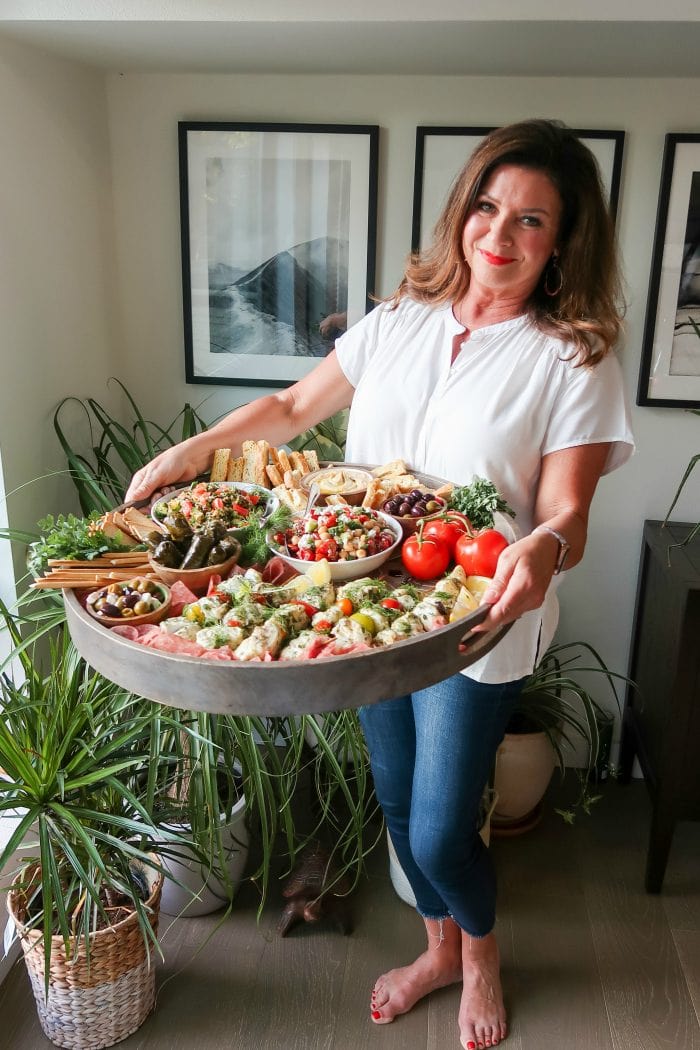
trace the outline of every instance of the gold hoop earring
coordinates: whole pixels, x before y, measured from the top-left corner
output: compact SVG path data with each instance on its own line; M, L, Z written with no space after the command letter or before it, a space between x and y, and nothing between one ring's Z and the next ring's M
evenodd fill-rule
M543 285L543 289L548 296L553 297L557 296L561 292L563 285L563 274L558 262L558 254L554 253L551 258L546 269Z

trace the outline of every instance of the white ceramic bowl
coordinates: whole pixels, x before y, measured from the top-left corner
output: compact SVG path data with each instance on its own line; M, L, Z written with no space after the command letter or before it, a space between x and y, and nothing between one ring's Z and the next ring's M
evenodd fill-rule
M210 483L222 487L238 489L248 493L258 493L267 501L264 517L268 517L279 505L279 500L270 490L254 484L241 482L225 482ZM157 525L162 525L162 519L156 515L156 508L162 503L166 503L179 498L186 492L200 483L195 482L180 489L169 492L160 500L155 503L151 509L151 517ZM235 536L243 526L234 526L228 529L229 533Z
M395 538L393 544L383 552L360 559L351 561L328 562L333 583L341 582L369 575L397 553L403 538L401 528L397 520L390 515L378 511L374 511L386 527L390 529ZM309 566L315 563L292 557L285 550L278 547L270 537L269 543L271 551L301 574L305 573Z

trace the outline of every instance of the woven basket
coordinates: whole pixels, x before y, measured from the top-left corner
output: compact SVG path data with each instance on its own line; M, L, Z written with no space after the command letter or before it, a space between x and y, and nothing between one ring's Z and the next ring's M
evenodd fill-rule
M146 947L135 912L115 925L91 934L89 968L82 943L76 955L67 960L62 936L53 936L52 941L48 1000L45 995L45 963L42 930L25 928L26 899L22 889L13 888L8 895L7 906L20 938L42 1029L55 1045L73 1050L96 1050L114 1045L138 1029L153 1008L155 1000L155 969L152 946ZM150 910L149 921L156 935L163 876L152 870L151 892L146 905ZM26 873L22 873L14 881L26 880Z

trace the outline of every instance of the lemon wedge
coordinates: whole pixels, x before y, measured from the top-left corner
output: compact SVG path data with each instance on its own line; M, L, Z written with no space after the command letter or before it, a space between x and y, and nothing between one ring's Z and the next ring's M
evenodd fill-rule
M462 618L477 608L479 603L477 599L466 587L462 586L458 594L450 616L450 622L454 622Z
M331 580L331 570L330 565L326 558L316 562L310 562L304 569L304 575L309 579L311 586L318 587L325 587Z
M466 580L466 585L461 587L454 606L450 616L450 622L454 622L472 612L480 605L485 592L492 581L489 577L469 576Z
M475 598L479 605L486 590L492 582L492 578L472 575L466 578L466 588Z

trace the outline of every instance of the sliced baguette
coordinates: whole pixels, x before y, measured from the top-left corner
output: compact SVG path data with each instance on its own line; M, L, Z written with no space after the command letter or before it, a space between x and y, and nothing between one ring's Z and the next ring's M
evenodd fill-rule
M317 453L315 450L307 449L303 452L310 471L315 471L319 469L319 462Z
M227 475L226 480L232 482L243 481L244 463L244 456L232 457L229 460Z
M219 482L227 480L228 467L231 454L231 450L227 448L224 448L215 450L210 473L210 482Z
M289 456L293 469L300 471L302 476L310 472L310 468L303 452L296 451L292 451Z

